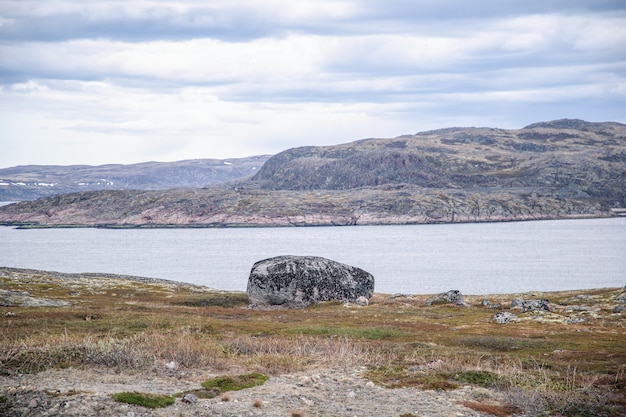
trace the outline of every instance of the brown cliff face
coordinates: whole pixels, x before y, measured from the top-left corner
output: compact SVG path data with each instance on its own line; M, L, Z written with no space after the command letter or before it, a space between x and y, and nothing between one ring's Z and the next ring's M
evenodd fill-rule
M335 146L294 148L280 153L269 159L252 179L201 189L180 188L161 191L108 191L69 194L0 208L0 222L46 225L202 226L395 224L516 220L609 215L611 208L626 206L626 125L615 123L594 123L568 119L531 125L517 130L483 128L451 128L386 139L368 139Z

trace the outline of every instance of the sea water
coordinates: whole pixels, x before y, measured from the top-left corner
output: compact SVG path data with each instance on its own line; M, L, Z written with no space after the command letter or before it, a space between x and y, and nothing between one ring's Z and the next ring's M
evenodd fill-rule
M375 291L387 293L427 294L456 289L466 294L479 294L619 287L626 285L626 218L611 218L493 223L381 226L167 229L36 229L22 230L0 226L0 266L49 270L63 272L94 272L133 275L182 281L227 290L245 290L250 269L256 261L280 255L304 255L321 256L361 268L375 275Z

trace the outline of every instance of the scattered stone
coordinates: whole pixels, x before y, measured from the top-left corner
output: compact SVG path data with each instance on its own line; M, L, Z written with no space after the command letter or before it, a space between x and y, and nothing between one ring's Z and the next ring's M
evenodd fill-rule
M512 322L515 322L519 320L517 316L515 314L508 312L498 312L493 316L493 320L497 323L500 324L504 324Z
M622 305L617 305L619 306L615 306L612 311L614 313L621 313L626 310L626 306Z
M34 307L58 307L71 305L70 303L65 301L47 298L40 298L32 297L27 291L9 290L0 290L0 306L4 306L9 307L13 306Z
M622 292L623 293L619 294L616 298L616 301L620 303L626 303L626 287L625 287Z
M463 296L460 291L456 290L451 290L444 293L439 294L431 297L426 300L426 305L428 306L442 304L452 304L466 307L470 306L464 300Z
M16 317L16 314L15 313L11 311L7 311L4 315L6 317Z
M176 368L177 366L176 362L175 361L171 361L165 364L165 365L168 369L172 370Z
M522 312L535 311L543 311L550 312L549 301L545 299L537 299L535 300L526 300L522 302Z
M567 325L568 324L575 324L582 323L586 321L584 318L580 317L573 317L566 320Z
M198 397L195 395L191 393L188 393L184 395L181 400L183 403L190 404L194 404L198 402Z
M510 307L510 309L520 309L521 311L523 300L524 299L518 298L514 298L516 299L512 299Z
M489 309L500 309L502 308L500 303L491 303L489 300L485 299L481 301L481 305Z
M355 300L355 304L359 306L365 307L369 305L369 301L366 297L362 296L360 296Z
M579 311L577 312L589 311L592 309L591 308L587 306L578 305L575 305L571 306L565 306L563 310L567 312L574 312Z
M400 293L396 293L391 295L387 298L390 300L392 300L400 298L405 298L412 299L413 297L414 296Z
M313 401L306 397L302 396L301 398L300 396L300 401L302 404L310 407L314 405L315 404L314 401Z
M374 294L374 277L369 273L361 269L324 258L307 256L291 256L287 255L263 260L254 264L249 277L247 288L248 297L251 305L260 306L282 306L292 308L302 308L315 303L326 301L354 302L361 297L367 300Z
M522 313L532 311L543 311L550 312L549 301L544 299L523 300L523 299L518 298L511 301L511 309L519 309Z

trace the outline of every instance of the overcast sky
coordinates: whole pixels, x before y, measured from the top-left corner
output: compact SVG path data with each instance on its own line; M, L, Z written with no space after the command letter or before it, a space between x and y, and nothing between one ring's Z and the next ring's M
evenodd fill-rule
M238 157L274 153L296 146L338 144L369 137L390 137L450 126L479 126L519 128L534 122L565 118L626 122L626 0L456 0L160 0L1 0L0 5L0 167L30 164L95 164Z

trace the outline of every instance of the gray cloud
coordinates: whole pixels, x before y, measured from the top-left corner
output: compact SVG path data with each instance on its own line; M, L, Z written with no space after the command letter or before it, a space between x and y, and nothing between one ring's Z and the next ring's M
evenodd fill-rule
M13 153L0 155L0 166L33 162L25 149L30 141L46 151L40 158L55 158L55 146L82 150L70 158L80 163L90 145L98 142L100 162L141 161L152 143L151 159L158 159L153 152L162 152L162 159L210 156L226 157L275 152L289 146L344 141L370 136L390 136L451 125L493 125L516 128L535 121L565 117L626 122L626 5L621 1L545 0L541 2L488 0L460 1L296 0L152 1L6 0L0 6L0 146L18 139L27 145L8 147ZM119 152L117 147L136 142L136 154ZM111 142L109 154L101 141Z
M86 4L82 1L52 2L48 1L8 0L0 9L0 38L5 40L51 42L75 39L96 38L134 42L166 39L179 41L184 39L211 38L229 41L247 41L263 37L282 36L290 32L334 35L368 33L440 30L451 22L450 28L462 29L463 25L472 26L472 20L476 26L486 20L525 15L555 13L561 14L624 11L624 3L619 0L598 0L591 2L584 0L544 0L540 2L487 0L460 2L453 0L418 0L410 2L402 0L372 0L300 2L308 5L308 13L296 13L299 2L274 2L264 3L239 1L227 2L122 2L106 1ZM345 12L336 13L332 3L345 5ZM458 28L458 20L465 21L462 26Z

